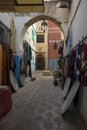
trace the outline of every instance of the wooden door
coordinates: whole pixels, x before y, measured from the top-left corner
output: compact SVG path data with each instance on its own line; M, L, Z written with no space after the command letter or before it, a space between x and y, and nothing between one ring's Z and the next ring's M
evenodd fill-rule
M45 63L44 56L42 54L38 54L40 55L37 55L36 60L36 69L39 70L44 70L45 68Z

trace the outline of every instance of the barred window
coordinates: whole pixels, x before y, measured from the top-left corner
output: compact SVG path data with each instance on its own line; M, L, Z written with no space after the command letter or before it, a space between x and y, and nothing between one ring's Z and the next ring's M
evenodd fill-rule
M37 39L36 38L37 43L44 43L44 35L37 35L36 37Z

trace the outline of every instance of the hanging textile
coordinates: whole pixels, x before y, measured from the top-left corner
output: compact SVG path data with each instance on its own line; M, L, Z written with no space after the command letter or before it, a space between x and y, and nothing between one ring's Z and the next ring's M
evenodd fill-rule
M31 66L32 54L31 48L29 44L28 46L28 57L27 64L29 68L29 70L28 74L30 78L32 77Z
M28 53L28 43L25 41L23 41L23 47L24 51L23 56L24 64L25 68L24 66L25 70L23 71L25 72L25 76L27 76L27 65Z
M68 64L69 56L67 56L64 58L62 71L63 77L67 77L67 72L68 66L67 68Z
M2 85L2 77L3 65L3 49L1 45L0 46L0 85Z
M28 53L28 43L25 41L23 41L23 45L24 53L23 55L25 67L27 65Z
M81 83L83 86L87 86L87 44L85 43L84 42L81 46L81 64L82 62L81 69Z
M32 59L32 53L30 45L28 45L28 59L27 60L31 61Z
M72 30L72 26L70 26L68 33L67 45L66 50L66 55L69 55L71 51L73 42L73 35Z
M87 44L85 43L84 42L81 46L81 55L82 59L81 57L82 61L82 68L84 63L85 64L87 61Z
M74 75L76 80L80 80L81 72L81 47L79 42L78 45L76 47L76 54L75 63L75 67L74 71L75 75Z
M9 69L10 65L10 57L9 59L10 53L10 47L8 45L4 45L2 46L3 48L3 65L2 78L2 85L8 85L9 86L10 85L10 81L9 76L10 78L9 73L10 67Z
M75 50L72 50L69 56L68 63L67 71L68 77L74 80L74 70L75 58L75 54L76 56Z

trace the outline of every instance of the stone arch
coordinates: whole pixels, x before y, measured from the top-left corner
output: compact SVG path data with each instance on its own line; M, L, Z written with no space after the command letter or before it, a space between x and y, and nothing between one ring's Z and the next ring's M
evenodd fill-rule
M45 15L39 15L33 18L27 22L25 24L24 28L22 32L22 37L24 33L25 35L25 33L29 26L30 26L36 22L37 22L41 20L48 20L54 23L59 26L64 36L65 39L65 34L63 29L61 25L62 23L59 21L58 21L55 19L49 16Z

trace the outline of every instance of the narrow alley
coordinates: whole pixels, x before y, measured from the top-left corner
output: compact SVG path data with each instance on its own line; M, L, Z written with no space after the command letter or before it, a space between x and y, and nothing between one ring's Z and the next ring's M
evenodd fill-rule
M0 130L87 130L87 6L87 0L0 0Z
M62 90L59 86L55 87L54 88L53 81L53 76L43 76L41 71L36 71L35 76L36 76L36 80L34 81L28 81L25 85L24 87L20 88L18 92L13 94L12 97L12 108L8 114L1 120L0 125L0 130L41 130L87 130L87 129L86 125L84 121L77 111L77 110L72 107L63 115L61 115L61 110L63 102L62 95Z

